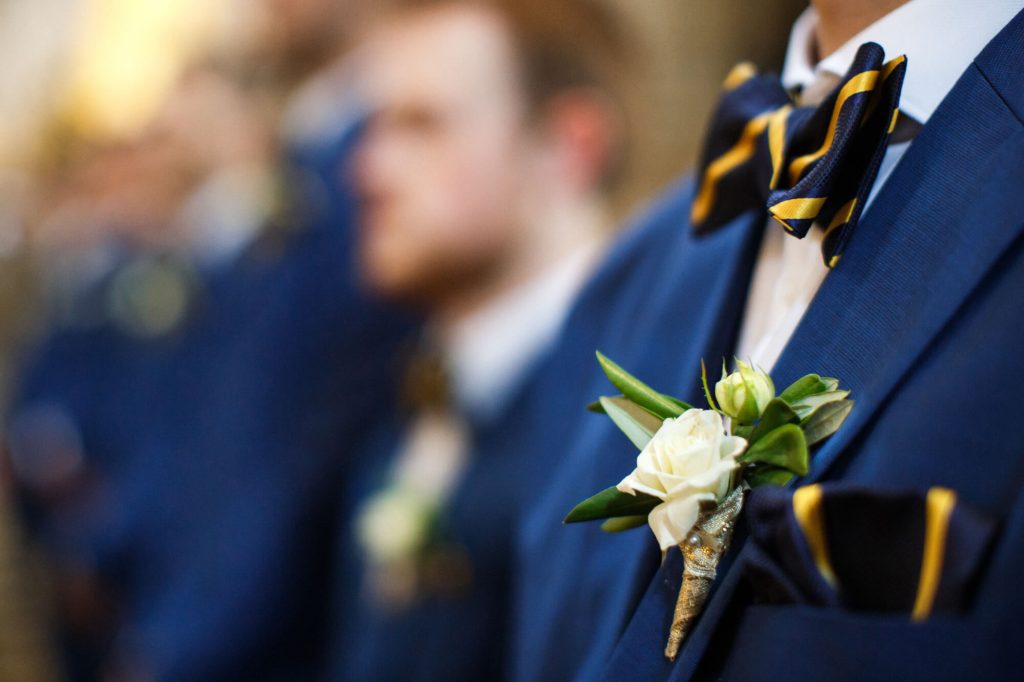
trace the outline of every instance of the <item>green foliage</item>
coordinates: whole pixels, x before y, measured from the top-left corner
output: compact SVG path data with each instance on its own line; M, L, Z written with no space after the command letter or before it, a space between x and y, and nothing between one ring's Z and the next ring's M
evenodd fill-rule
M809 455L806 441L803 431L797 424L786 424L773 430L761 438L736 459L742 463L747 464L760 463L780 467L802 476L807 473L809 465Z
M849 396L850 392L846 390L834 390L812 395L790 404L791 407L800 419L804 420L811 416L815 411L824 405L834 402L845 400Z
M846 399L825 403L815 410L801 422L801 426L804 431L808 446L817 444L835 433L847 418L854 407L854 401Z
M747 440L751 446L763 437L777 428L785 424L797 423L799 420L795 412L790 408L788 404L778 397L769 402L761 416L760 420L757 424L749 433Z
M633 516L617 517L608 519L602 523L601 529L606 532L613 533L624 532L647 524L647 515L637 515Z
M779 398L791 405L807 397L821 393L833 391L837 389L839 383L837 379L829 378L823 378L816 374L809 374L799 379L783 391Z
M567 515L562 523L573 523L611 518L646 515L657 506L661 504L661 500L652 496L640 493L633 495L621 492L615 487L610 487L580 503Z
M604 355L598 352L597 357L602 368L611 382L624 396L661 419L678 417L690 407L678 400L669 398L638 380Z
M643 450L662 425L662 421L626 398L602 397L599 401L605 412L639 450Z
M792 472L787 469L768 465L753 465L746 469L744 475L744 480L752 489L764 485L774 485L785 486L796 476Z

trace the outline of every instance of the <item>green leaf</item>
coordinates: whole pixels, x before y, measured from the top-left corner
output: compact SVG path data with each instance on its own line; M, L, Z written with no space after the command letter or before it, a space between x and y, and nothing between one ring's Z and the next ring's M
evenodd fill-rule
M744 480L752 489L763 485L773 485L786 486L794 477L793 472L783 468L767 465L755 465L744 470Z
M694 409L693 406L675 397L662 393L661 396L673 403L682 409L684 412L691 409Z
M823 405L833 402L844 400L850 395L850 391L846 390L835 390L808 396L790 405L800 419L803 420L807 418Z
M815 445L836 432L848 417L854 405L854 400L839 400L822 405L801 422L801 426L804 432L808 446Z
M637 515L635 516L629 516L612 518L608 519L602 523L601 528L604 532L616 533L630 530L641 526L646 525L648 519L647 515Z
M750 433L747 439L751 446L763 437L780 426L786 424L800 422L796 414L782 399L776 398L768 403L758 423Z
M611 487L580 503L568 514L562 523L573 523L619 517L646 515L662 502L658 498L640 493L633 495L621 492L615 487Z
M823 378L816 374L809 374L799 379L784 390L779 398L791 405L809 396L834 390L838 385L838 380L827 378Z
M602 397L599 401L605 412L609 417L639 450L643 450L662 425L662 421L626 398Z
M675 397L662 393L661 396L677 405L684 411L691 409L693 409L693 406ZM598 400L587 405L586 410L593 413L600 414L606 414L604 408ZM625 396L621 394L617 396L605 396L626 399ZM646 411L656 417L656 416L648 410L644 410Z
M743 463L762 463L785 468L801 476L807 474L809 463L809 455L804 433L797 424L786 424L773 430L761 438L736 459Z
M686 410L674 401L667 398L631 375L615 363L599 352L597 356L599 363L613 385L621 391L625 397L662 419L678 417Z
M741 437L749 441L752 433L755 427L752 425L734 425L732 429L733 435Z

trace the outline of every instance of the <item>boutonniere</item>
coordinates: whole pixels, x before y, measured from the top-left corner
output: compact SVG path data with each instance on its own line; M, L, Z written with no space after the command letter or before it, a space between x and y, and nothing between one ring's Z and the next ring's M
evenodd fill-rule
M395 482L370 497L359 510L355 523L356 537L365 564L364 589L377 606L391 613L403 612L423 597L432 596L437 598L460 597L471 586L473 579L472 563L466 549L451 535L444 502L439 498L411 485Z
M600 398L590 409L607 415L640 450L635 469L619 483L581 502L566 516L565 523L603 520L602 530L615 533L648 524L664 553L679 546L684 560L684 576L664 655L674 661L684 638L702 610L722 557L727 552L735 523L742 508L744 490L766 484L783 485L809 471L809 450L837 431L854 407L847 390L840 390L838 380L812 374L803 377L777 395L770 375L739 360L732 374L723 369L712 396L703 362L701 379L709 409L697 408L648 386L598 352L599 363L620 395Z
M418 590L419 566L428 548L436 541L439 513L439 506L435 501L407 486L394 484L379 491L368 499L359 511L355 525L357 539L366 562L367 574L365 587L377 602L393 610L405 607L413 600Z

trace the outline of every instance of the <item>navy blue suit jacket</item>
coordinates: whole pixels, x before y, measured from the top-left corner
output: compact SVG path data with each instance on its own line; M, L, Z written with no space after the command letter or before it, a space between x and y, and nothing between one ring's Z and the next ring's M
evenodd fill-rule
M663 390L668 390L694 402L700 398L699 375L701 358L722 357L733 345L747 281L762 231L752 220L735 230L722 231L698 242L683 224L692 187L681 184L624 235L583 296L572 317L563 343L543 374L531 427L533 448L546 453L548 464L539 501L524 514L518 539L513 667L514 679L535 680L586 678L597 675L658 563L660 553L651 533L644 529L616 535L603 533L596 524L562 525L561 520L576 503L618 481L632 470L637 452L607 419L584 411L588 401L613 392L597 365L593 351L599 350Z
M304 200L297 230L278 243L257 243L250 254L213 286L222 308L209 316L209 353L179 358L188 369L176 372L181 393L197 403L187 420L167 425L178 437L164 452L162 473L147 465L155 477L151 487L169 495L150 542L149 561L134 574L140 582L134 615L161 679L307 679L319 668L327 610L324 598L332 575L332 549L339 499L354 453L394 402L396 356L412 325L368 299L360 289L355 266L355 201L340 176L359 133L354 127L325 147L297 151L292 162L321 201Z
M513 565L513 531L520 510L532 502L549 457L529 439L539 369L546 364L545 356L532 364L494 415L471 420L471 443L467 464L443 511L445 542L455 544L470 569L471 581L452 594L423 594L409 607L395 611L380 607L368 595L359 595L364 569L361 552L353 538L351 523L362 501L386 484L407 425L398 420L385 426L373 444L359 457L364 469L352 483L342 516L349 524L343 529L334 587L336 619L329 679L343 681L409 682L498 680L508 678L508 651Z
M811 473L802 482L843 479L882 489L925 490L934 484L951 487L963 501L1006 520L971 609L960 616L914 624L906 617L846 613L835 609L754 605L742 577L743 537L737 537L708 605L673 666L662 655L681 576L681 559L675 551L659 570L657 549L646 529L609 537L594 527L558 528L558 519L575 503L630 472L635 451L602 420L570 426L565 459L557 466L545 503L526 518L522 539L516 660L519 679L681 680L686 679L982 678L1004 676L1013 669L1009 652L1024 642L1021 624L1024 503L1024 422L1016 418L1017 388L1024 373L1020 352L1024 273L1024 16L1018 16L974 62L911 146L861 222L843 261L827 278L772 374L781 386L810 371L841 378L858 402L846 425L814 456ZM637 279L608 277L589 302L596 309L603 300L612 312L597 347L659 388L699 402L695 380L700 359L731 355L764 214L749 213L708 238L690 237L685 224L690 198L683 193L675 203L676 225L653 238L660 250L641 259L650 275L639 293ZM592 395L609 391L598 377Z

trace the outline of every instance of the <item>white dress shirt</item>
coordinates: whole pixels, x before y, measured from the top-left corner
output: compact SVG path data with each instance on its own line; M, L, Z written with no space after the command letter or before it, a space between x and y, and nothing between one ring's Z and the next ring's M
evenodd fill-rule
M832 54L815 63L815 35L818 18L812 7L804 12L793 27L781 78L787 88L800 87L809 92L822 80L840 78L849 68L859 46L868 41L881 44L888 60L902 54L907 56L907 71L899 105L901 113L924 125L982 49L1024 6L1024 0L911 0L860 32ZM802 241L788 236L770 219L755 268L741 330L736 356L769 371L775 364L828 273L821 256L822 230L812 229ZM865 213L910 143L891 144L886 153L865 208Z

